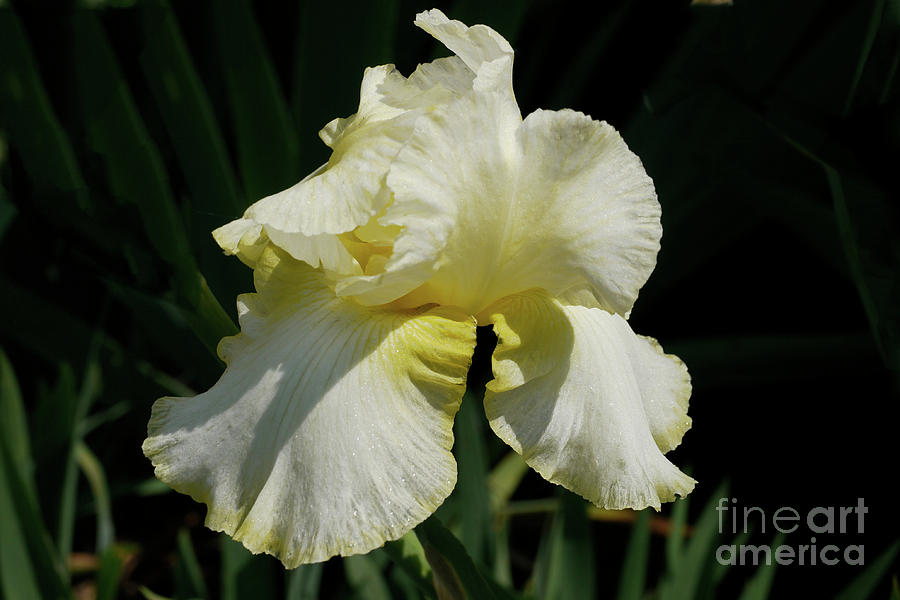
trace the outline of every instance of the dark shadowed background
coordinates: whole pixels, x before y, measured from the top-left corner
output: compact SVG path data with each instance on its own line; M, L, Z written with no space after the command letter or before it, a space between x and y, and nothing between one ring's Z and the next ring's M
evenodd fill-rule
M658 265L630 317L633 328L685 359L693 377L692 428L671 458L700 481L689 501L650 517L593 511L529 471L514 477L506 499L491 506L486 480L496 487L507 448L490 431L478 404L478 385L489 377L491 333L482 330L468 394L456 424L460 486L438 513L489 578L525 597L709 598L829 598L855 581L846 598L890 598L900 529L897 508L900 220L895 202L900 188L900 3L894 0L848 2L747 0L719 6L628 0L592 3L460 1L436 4L452 18L497 28L515 47L515 90L523 115L537 108L579 110L618 127L657 185L664 231ZM0 0L0 339L5 356L0 368L0 593L15 598L66 596L71 586L78 598L201 597L373 598L427 595L384 553L300 569L287 578L274 558L256 557L201 526L205 508L157 483L140 447L155 398L207 389L224 368L213 352L218 338L234 331L235 294L251 290L250 270L217 248L208 232L240 215L251 202L290 186L328 158L316 132L329 120L355 112L363 67L392 62L405 74L446 51L412 24L415 13L434 4L401 0L305 2L181 1L11 2ZM720 568L713 553L735 535L718 533L713 501L725 495L766 511L866 504L865 532L818 536L818 544L864 545L866 566L835 565ZM770 544L775 532L755 519L751 543ZM785 544L809 544L810 532L803 526Z

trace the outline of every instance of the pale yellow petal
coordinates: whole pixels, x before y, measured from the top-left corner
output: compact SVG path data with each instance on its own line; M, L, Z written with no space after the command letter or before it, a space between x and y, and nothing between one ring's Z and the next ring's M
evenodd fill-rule
M689 400L692 391L691 380L687 367L681 359L674 355L666 354L655 338L639 336L630 347L629 355L636 379L640 383L644 407L654 439L662 452L669 452L679 445L684 435L691 427L691 418L687 415Z
M453 52L476 74L488 63L510 58L509 73L511 77L511 61L513 50L509 43L498 33L486 25L479 24L470 27L459 21L448 19L444 13L437 9L433 9L416 15L415 24L437 39Z
M461 306L484 322L489 305L503 297L538 287L558 296L579 289L607 310L626 316L655 265L661 235L660 212L653 184L639 161L612 127L573 111L537 111L522 121L514 104L500 91L475 91L420 118L412 136L393 162L386 181L395 196L382 221L401 227L383 274L350 278L337 287L340 294L356 296L363 303L374 304L393 301L412 293L416 301Z
M430 515L450 492L455 484L452 419L458 408L475 339L473 319L458 312L442 308L401 313L370 310L334 296L321 274L280 252L268 247L258 261L257 293L239 297L242 333L222 341L219 352L228 365L223 377L209 391L192 398L163 398L155 404L143 452L154 462L158 479L208 505L207 526L231 535L253 551L274 554L288 567L341 555L361 554L399 537Z
M213 231L213 237L226 254L236 256L249 267L253 268L264 250L270 242L262 226L251 219L239 218Z
M630 151L619 133L608 124L571 110L555 111L538 110L526 118L519 133L523 159L518 186L518 203L523 206L517 239L524 243L531 232L530 250L513 256L507 266L517 279L531 279L533 285L559 292L575 276L586 283L604 309L624 315L629 312L641 288L654 268L661 237L660 210L653 184L636 155Z
M684 430L682 421L689 391L682 368L672 369L669 361L632 332L624 318L599 309L564 305L541 292L530 292L509 298L497 304L491 316L499 341L493 358L495 380L488 384L484 408L494 431L544 477L581 495L598 506L611 509L655 507L689 493L695 483L664 457L663 453Z
M415 132L392 164L387 181L395 197L380 222L403 228L394 242L393 252L382 274L347 278L338 284L337 293L356 297L359 302L373 305L393 301L428 283L416 302L460 306L474 315L486 306L485 295L492 293L492 281L502 274L502 263L496 258L505 251L503 231L510 214L510 177L516 163L516 132L522 120L517 108L502 91L471 93L420 118Z

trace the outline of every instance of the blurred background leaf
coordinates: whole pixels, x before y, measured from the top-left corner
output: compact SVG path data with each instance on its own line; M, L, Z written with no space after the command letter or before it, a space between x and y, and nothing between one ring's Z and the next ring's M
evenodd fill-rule
M888 469L893 466L900 372L898 182L894 174L900 150L900 2L884 0L847 3L746 1L720 5L614 0L579 7L543 1L486 3L464 0L437 4L452 17L497 28L516 47L515 88L522 112L569 107L611 122L640 157L658 189L665 233L656 271L642 291L630 324L685 360L693 374L692 429L671 460L695 465L697 492L657 513L600 510L547 484L493 435L480 407L495 338L483 328L455 429L458 485L433 520L379 552L285 571L278 563L201 527L203 508L156 481L140 449L152 400L164 395L190 396L211 386L224 367L214 352L221 337L235 332L235 295L251 290L250 270L219 251L209 232L239 215L251 202L292 185L328 159L328 149L315 135L328 121L354 113L364 67L393 62L403 74L447 50L411 25L415 13L433 6L416 1L330 2L111 0L0 2L0 312L0 548L0 589L4 598L349 598L488 597L763 598L801 589L809 597L888 598L897 569L897 521ZM724 490L715 487L727 475L731 497L762 508L854 505L861 496L869 508L865 532L842 542L866 544L870 559L864 567L727 566L713 558L720 544L779 544L767 531L719 532L713 506Z

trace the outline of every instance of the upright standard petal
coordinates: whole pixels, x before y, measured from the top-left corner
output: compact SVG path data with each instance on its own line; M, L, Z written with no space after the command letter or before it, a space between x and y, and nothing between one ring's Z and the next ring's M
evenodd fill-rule
M384 196L379 194L390 163L411 133L419 111L393 107L385 103L382 88L388 82L395 81L394 86L412 87L390 64L367 69L361 86L359 111L350 118L334 120L322 130L321 137L334 150L326 166L316 174L281 192L260 200L249 209L246 216L273 229L286 233L300 233L307 236L344 233L364 224L381 209Z
M163 398L154 405L144 452L153 461L158 479L208 505L207 527L226 532L253 551L277 555L287 567L370 550L399 537L430 515L450 492L455 484L455 464L451 454L453 416L458 408L475 339L472 318L444 308L398 313L371 310L335 296L321 274L268 246L257 262L257 293L239 297L242 333L222 341L219 352L228 365L223 377L209 391L192 398Z
M513 296L495 305L491 316L499 341L493 357L494 380L487 385L485 409L493 430L545 478L580 494L598 506L611 509L656 507L690 492L695 482L672 465L661 452L675 444L689 424L685 411L691 388L682 365L663 355L633 333L624 318L597 308L563 305L540 291Z
M428 283L408 304L414 305L429 303L458 306L475 315L491 281L500 274L496 257L504 251L502 233L508 212L510 176L516 158L515 133L522 120L518 110L503 91L472 92L420 118L413 135L392 164L387 181L394 197L381 222L403 228L394 242L393 253L380 274L346 278L338 283L337 292L342 295L354 296L361 302L374 305L393 301Z
M458 56L477 75L487 64L496 62L503 65L503 72L497 72L505 81L511 89L512 59L514 52L508 41L490 27L479 24L470 27L459 21L449 19L438 8L420 13L416 16L415 24L437 39Z
M660 209L653 183L636 156L613 127L572 110L551 111L537 110L525 119L518 134L523 160L519 173L516 201L520 204L511 240L518 244L528 244L529 251L512 255L505 265L510 280L523 281L557 292L568 287L574 275L587 284L604 309L623 315L628 313L655 266L661 238Z
M385 177L393 159L409 138L419 117L476 89L502 90L509 104L515 105L512 89L512 48L498 33L483 25L468 27L457 21L451 21L438 10L419 14L416 23L459 55L421 65L407 80L391 64L366 69L361 87L358 112L351 116L332 120L320 133L320 138L334 150L328 163L296 185L258 201L247 210L241 219L216 237L227 252L248 255L239 248L240 236L254 225L260 225L267 241L285 250L295 258L341 275L360 275L364 272L336 237L367 225L386 207L392 196L383 192Z
M533 288L543 288L556 295L575 288L587 288L605 310L626 315L654 267L661 234L660 211L653 185L639 161L612 127L575 111L537 111L522 121L515 106L499 91L476 91L419 119L412 137L393 162L386 182L395 195L383 221L403 227L383 274L350 278L338 287L339 294L357 295L363 303L392 301L422 285L413 295L416 301L462 306L484 322L489 305L501 298Z
M246 210L243 217L217 230L214 235L226 253L237 254L244 262L261 248L273 244L300 260L340 275L359 275L362 270L337 236L367 224L384 206L391 196L383 192L384 179L391 161L410 135L416 118L421 111L390 105L386 98L402 89L407 96L418 98L421 103L435 100L409 82L390 65L366 69L361 87L359 111L347 119L334 119L319 134L333 150L330 161L290 188L260 200Z

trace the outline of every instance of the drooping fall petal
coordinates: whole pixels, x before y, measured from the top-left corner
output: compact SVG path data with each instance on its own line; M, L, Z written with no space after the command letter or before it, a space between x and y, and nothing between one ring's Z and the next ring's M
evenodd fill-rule
M194 398L163 398L155 403L143 452L153 461L158 479L208 505L207 526L230 534L254 552L274 553L287 567L324 560L333 555L364 553L402 535L433 512L455 485L455 463L450 452L453 441L452 421L465 387L465 378L475 340L473 319L451 309L388 312L371 310L334 296L321 273L269 247L257 263L257 293L239 297L242 333L222 341L219 352L229 366L217 384Z
M655 507L689 493L695 483L667 460L662 452L675 445L689 425L685 412L690 386L683 366L648 346L648 342L633 333L624 318L597 308L564 305L541 292L531 292L507 298L493 307L492 318L499 341L493 357L494 380L487 385L484 408L494 431L544 477L581 495L598 506L611 509Z

